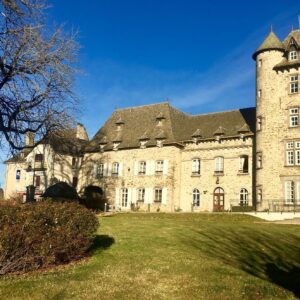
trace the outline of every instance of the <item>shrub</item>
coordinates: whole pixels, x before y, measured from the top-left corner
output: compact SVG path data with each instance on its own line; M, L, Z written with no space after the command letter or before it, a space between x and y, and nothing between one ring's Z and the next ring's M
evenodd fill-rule
M25 272L69 262L84 257L92 244L99 224L98 220L94 214L87 209L80 205L75 203L63 203L48 201L15 206L7 205L0 208L0 274L5 274L11 272Z

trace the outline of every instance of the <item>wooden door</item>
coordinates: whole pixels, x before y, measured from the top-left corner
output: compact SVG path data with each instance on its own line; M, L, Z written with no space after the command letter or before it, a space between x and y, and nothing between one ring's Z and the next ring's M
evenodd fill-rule
M224 199L225 201L224 190L221 188L216 188L213 195L213 211L217 212L221 212L224 211Z

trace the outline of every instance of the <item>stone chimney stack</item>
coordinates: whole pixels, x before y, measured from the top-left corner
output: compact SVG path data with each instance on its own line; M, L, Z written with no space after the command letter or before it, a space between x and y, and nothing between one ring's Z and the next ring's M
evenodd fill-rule
M35 134L32 132L27 132L25 136L25 147L30 147L34 146L34 138Z
M81 123L77 123L76 134L76 138L79 139L88 141L89 140L88 135L85 128Z

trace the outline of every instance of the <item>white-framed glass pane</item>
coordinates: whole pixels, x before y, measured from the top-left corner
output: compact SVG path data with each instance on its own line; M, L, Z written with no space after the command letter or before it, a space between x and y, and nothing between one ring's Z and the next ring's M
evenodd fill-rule
M193 192L193 206L196 207L200 207L200 191L198 189L194 189Z
M162 188L155 188L154 199L155 202L161 202L162 200Z
M299 125L299 117L296 115L292 116L290 116L290 125L291 127L295 127Z
M285 202L288 204L292 204L294 201L294 185L293 181L286 181L285 184Z
M296 60L298 59L298 55L297 51L290 51L289 56L289 58L291 61Z
M117 175L118 175L119 171L119 163L118 162L114 162L113 165L112 170L112 174Z
M145 189L143 188L139 188L137 191L137 200L141 202L144 202L145 198Z
M139 161L139 174L146 174L146 162L145 161L141 161L140 163Z
M128 190L127 188L123 188L121 191L121 206L123 207L127 207L128 205Z
M224 168L224 158L222 157L219 157L215 158L215 171L218 172L223 172Z
M163 160L157 160L155 164L155 170L158 174L159 173L163 172L164 162Z
M294 165L294 160L295 162L294 157L294 151L287 151L287 165Z
M193 159L192 162L192 173L195 174L200 174L200 159Z
M248 193L247 189L243 188L240 191L240 206L248 206Z
M300 165L300 150L296 150L295 153L295 163L296 165Z

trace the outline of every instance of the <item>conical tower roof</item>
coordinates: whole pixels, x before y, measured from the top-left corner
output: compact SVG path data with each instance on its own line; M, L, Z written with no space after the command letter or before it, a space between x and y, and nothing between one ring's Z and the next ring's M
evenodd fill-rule
M255 60L258 54L269 50L275 50L284 51L284 46L283 44L275 34L272 30L260 46L255 52L253 55L253 59Z

